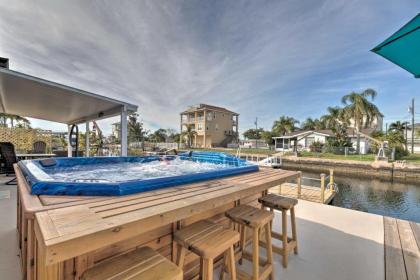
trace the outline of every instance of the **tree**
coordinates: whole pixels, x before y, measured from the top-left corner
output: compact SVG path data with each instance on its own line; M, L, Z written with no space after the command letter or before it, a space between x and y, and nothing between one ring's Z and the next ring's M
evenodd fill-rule
M261 139L261 136L264 131L262 128L258 128L260 129L249 129L244 132L243 135L246 139Z
M261 139L264 139L267 144L269 145L273 145L274 143L273 136L274 136L272 132L270 131L263 131L261 134Z
M281 116L278 120L274 121L272 129L273 134L278 136L282 136L288 133L292 132L296 129L296 125L300 122L298 121L292 117L285 116Z
M165 142L167 137L167 133L165 129L159 128L161 129L158 129L153 133L149 136L149 139L154 142L158 143Z
M314 121L311 117L307 118L303 123L302 121L301 128L301 129L306 130L313 130L317 129L315 127L315 119Z
M7 127L7 122L9 119L11 127L15 127L15 122L17 123L19 127L28 128L30 128L30 121L26 118L16 115L12 114L0 113L0 126Z
M376 96L377 96L377 92L372 89L367 89L360 93L352 92L342 97L342 102L345 106L343 109L343 116L348 120L353 119L356 131L356 132L360 132L361 128L371 124L376 119L383 116L376 105L375 105L368 100L369 98L373 101ZM357 133L357 147L356 149L359 154L360 151L360 135L361 134Z
M405 129L405 126L409 123L405 122L397 121L390 124L388 130L390 132L394 132L403 133Z
M345 120L343 110L339 107L329 107L327 108L328 114L321 117L321 119L327 129L332 129L336 127L340 124L345 123L344 118Z
M192 147L192 143L193 139L197 134L197 133L194 129L194 125L192 124L186 124L185 127L185 131L182 132L181 135L182 138L185 139L188 146L188 147Z
M148 132L148 131L144 129L142 121L138 121L138 117L139 117L138 113L133 112L135 113L131 113L128 117L128 124L127 122L128 130L128 138L129 142L137 142L144 141L147 136Z

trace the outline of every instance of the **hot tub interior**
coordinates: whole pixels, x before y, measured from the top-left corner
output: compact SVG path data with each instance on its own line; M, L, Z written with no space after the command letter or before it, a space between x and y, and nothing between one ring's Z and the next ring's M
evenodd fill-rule
M239 174L247 172L257 171L259 167L255 165L227 154L210 152L190 152L174 156L115 157L67 158L61 158L26 161L21 161L19 164L27 181L30 185L32 194L65 195L124 195L188 183L204 180L214 179L226 176Z

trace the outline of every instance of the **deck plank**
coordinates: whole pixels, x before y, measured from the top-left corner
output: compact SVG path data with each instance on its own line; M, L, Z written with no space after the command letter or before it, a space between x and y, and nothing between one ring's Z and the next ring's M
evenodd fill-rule
M413 233L417 243L417 245L420 251L420 225L419 223L411 222L410 225L412 229Z
M385 257L385 280L407 280L407 276L405 268L404 260L398 228L397 222L395 218L384 217L384 235Z
M407 276L407 280L420 280L420 253L411 227L408 221L402 220L397 219L398 230L399 232L404 259Z
M321 191L319 187L308 186L302 185L301 190L301 194L298 198L297 189L297 185L294 183L284 183L280 186L277 186L271 189L270 188L270 192L289 197L301 199L317 203L321 203ZM326 189L324 193L324 203L327 204L333 199L336 193Z

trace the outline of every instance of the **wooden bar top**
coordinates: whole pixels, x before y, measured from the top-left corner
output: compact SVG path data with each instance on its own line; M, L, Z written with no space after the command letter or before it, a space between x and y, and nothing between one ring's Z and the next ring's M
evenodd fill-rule
M236 176L167 188L127 196L115 197L104 200L89 202L79 205L45 211L36 213L35 232L38 243L44 253L46 265L54 264L98 249L189 217L266 190L280 184L298 177L299 172L278 169L260 168L260 171Z

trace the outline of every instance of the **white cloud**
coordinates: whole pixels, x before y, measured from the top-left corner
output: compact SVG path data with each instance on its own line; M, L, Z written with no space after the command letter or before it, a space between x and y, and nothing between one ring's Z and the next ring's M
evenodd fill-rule
M252 120L258 115L266 128L281 114L289 114L301 118L319 114L339 96L361 86L377 85L388 89L383 78L394 74L393 66L367 51L411 17L410 13L416 5L414 1L389 1L385 4L381 1L249 1L38 1L12 1L0 0L2 15L0 19L0 56L10 57L13 69L137 104L146 125L178 128L178 113L191 104L208 102L227 107L240 113L241 131L252 125Z

